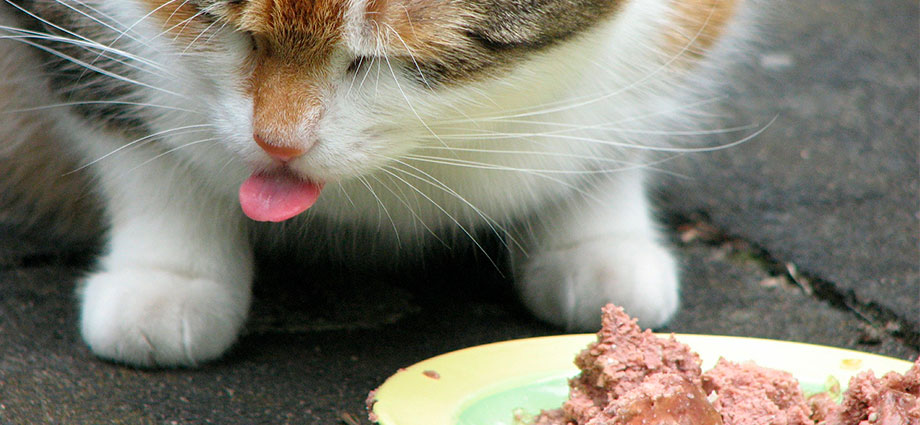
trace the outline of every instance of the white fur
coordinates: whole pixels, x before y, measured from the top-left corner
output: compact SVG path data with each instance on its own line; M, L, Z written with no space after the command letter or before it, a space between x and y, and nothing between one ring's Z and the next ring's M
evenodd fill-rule
M530 225L531 244L524 250L515 250L512 257L516 283L526 304L539 318L562 325L571 330L593 329L599 327L597 311L607 303L614 302L629 311L643 326L654 327L664 324L676 310L678 305L677 268L672 256L660 243L653 224L649 217L640 172L622 172L596 186L582 198L546 208Z
M363 225L378 229L381 243L421 241L431 232L449 231L470 239L474 228L489 227L510 242L516 283L526 304L542 319L570 329L588 330L598 326L600 305L617 302L647 326L661 325L675 312L678 302L677 270L673 256L660 244L642 189L644 152L658 142L632 129L659 130L668 110L678 110L675 76L656 47L668 16L668 0L629 1L614 20L562 45L539 54L508 73L462 87L435 93L400 76L381 60L358 75L337 74L330 81L322 120L313 129L320 143L290 165L305 177L328 182L319 202L293 226L285 226L285 238L309 242L322 236L309 233L309 216L345 226ZM253 143L252 102L243 92L242 58L249 47L247 38L226 29L208 39L209 50L181 49L155 25L131 2L89 2L124 22L137 22L130 34L147 42L134 52L169 70L141 74L142 82L164 90L142 89L148 103L180 108L160 111L151 131L169 135L157 142L120 149L127 141L74 120L67 123L87 161L101 159L92 166L111 221L109 248L97 271L86 278L82 291L81 331L89 346L100 356L137 365L191 365L217 357L233 343L247 313L253 271L247 220L242 217L235 193L251 171L272 165L272 160ZM347 14L349 45L356 50L373 48L360 14L352 10ZM189 132L169 132L187 126Z
M201 177L166 161L153 161L139 167L135 165L146 158L127 159L139 153L127 152L123 158L101 169L103 192L107 195L112 228L108 254L101 260L101 271L88 276L82 289L81 331L86 342L100 356L137 365L190 365L219 356L233 343L246 317L251 298L252 258L241 214L209 190L195 183Z

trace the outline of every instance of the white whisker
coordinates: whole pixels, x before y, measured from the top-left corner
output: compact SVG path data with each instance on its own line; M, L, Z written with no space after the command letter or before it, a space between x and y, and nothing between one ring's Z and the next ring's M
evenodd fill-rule
M416 209L413 209L408 202L408 195L403 192L400 185L396 181L391 180L399 191L402 196L398 195L378 178L373 177L379 182L402 203L413 217L413 223L418 223L436 240L446 248L450 248L450 245L445 242L418 214L415 210L420 208L419 197L413 197L416 201ZM417 192L417 188L389 171L392 167L388 166L384 166L379 171L383 172L391 179L395 179Z
M93 105L112 105L133 106L141 108L151 108L176 111L200 115L199 111L172 106L147 103L123 101L78 101L76 102L69 102L38 106L39 107L24 108L5 111L1 113L18 113L38 111L66 107Z
M199 32L199 33L194 39L190 41L182 52L182 54L186 54L193 46L196 43L207 33L219 22L222 22L222 25L206 40L210 40L212 36L224 28L228 23L228 21L221 19L216 19L209 24L206 28Z
M405 100L407 105L413 114L422 125L435 139L439 141L445 146L448 146L440 138L431 128L416 110L406 93L403 89L388 57L383 57L386 62L392 76L395 84Z
M158 75L169 75L170 70L155 62L128 52L98 43L91 40L79 40L60 36L13 27L0 25L0 30L6 31L13 34L20 34L0 37L4 39L18 39L23 40L27 39L44 40L52 42L66 44L80 47L86 50L99 50L100 56L110 53L118 57L149 66L163 73ZM104 56L112 60L117 60L123 64L145 72L152 72L151 70L117 59L111 56Z
M129 173L160 158L184 148L204 143L211 143L216 142L220 140L220 138L207 138L187 143L167 150L147 160L128 170Z
M485 254L489 262L497 269L499 268L497 264L491 257L488 252L481 244L475 236L456 218L424 192L391 171L396 171L410 176L425 183L433 185L434 184L412 173L397 167L385 166L382 169L390 175L403 183L427 200L436 208L439 210L463 232L483 254Z
M84 2L77 0L66 1L60 0L54 0L59 4L83 16L100 25L117 33L121 33L122 31L107 23L93 14L106 18L115 24L122 25L119 21L112 17L89 5ZM147 47L151 47L139 38L133 35L127 35L131 40L139 43ZM70 5L71 1L92 12L94 14L87 13L79 8Z
M119 39L123 36L128 32L133 30L137 26L144 22L151 16L157 13L162 9L174 3L177 0L169 0L156 7L146 14L142 16L130 25L113 41L113 43ZM168 17L166 21L172 18L177 10L183 5L187 3L188 0L185 0L181 5L174 10L172 14ZM160 33L153 37L149 38L149 41L153 41L164 33Z
M506 109L503 116L496 118L505 119L524 118L528 117L551 114L569 111L594 104L636 89L660 74L670 69L675 62L683 57L704 32L716 8L716 4L713 4L705 20L698 30L682 47L679 51L672 55L649 72L644 74L641 78L615 90L598 95L592 94L559 100L513 109ZM612 72L605 66L598 66L603 72Z
M336 186L337 186L340 192L341 192L353 209L357 209L357 206L348 193L345 188L343 183L342 182L338 182Z
M386 27L401 43L406 49L417 71L425 86L430 89L432 88L428 82L419 64L416 59L415 54L405 41L401 35L393 28L389 24L383 23Z
M212 31L208 38L204 42L205 45L210 44L214 37L218 35L226 29L227 25L229 25L230 21L225 19L221 19L223 22L221 26L216 30ZM182 52L184 56L190 56L190 54L186 52Z
M391 223L397 243L398 245L400 242L398 229L395 222L392 217L384 202L380 198L372 187L365 178L359 176L357 179L371 194L375 199L379 207L383 212Z
M481 218L485 221L494 234L498 235L500 239L504 242L503 235L508 236L516 246L520 247L520 244L503 228L499 222L488 215L479 208L474 205L454 190L430 174L421 169L401 160L391 158L392 161L410 168L423 175L426 179L430 179L429 184L451 195L460 201L473 211ZM399 169L397 166L395 169Z
M186 134L198 131L205 131L211 128L211 125L203 124L192 125L170 129L147 135L143 137L134 140L119 147L104 155L81 166L65 174L68 175L80 171L109 157L119 152L141 143L145 143L149 141L154 140L158 137L169 134L177 135Z
M710 152L730 148L744 143L759 135L775 122L778 116L769 122L750 135L736 141L729 143L712 146L698 147L682 147L646 145L637 143L628 143L598 138L551 133L507 133L499 135L490 135L487 140L516 139L557 139L594 144L598 145L657 152L687 153ZM442 141L451 138L464 140L469 139L468 135L455 136L451 135L442 135L437 139ZM731 131L740 131L733 128ZM707 134L698 132L695 134ZM423 138L426 136L418 136Z
M346 91L344 97L348 98L354 87L356 80L357 80L358 70L360 70L362 65L365 58L363 55L358 58L358 63L355 68L349 87Z
M29 16L46 25L89 43L99 44L95 42L84 36L69 30L45 19L41 17L19 5L15 3L10 0L3 0L8 4Z
M133 85L147 88L181 98L188 98L185 95L158 87L139 81L120 75L85 62L52 48L24 39L16 37L4 37L7 38L13 38L23 43L31 46L57 57L111 78Z
M398 194L377 176L375 174L371 174L370 176L389 192L403 205L413 218L413 226L415 227L419 222L432 237L445 246L447 245L424 221L408 203L406 194L400 189L400 194ZM388 177L392 179L392 175ZM398 184L396 188L399 188Z

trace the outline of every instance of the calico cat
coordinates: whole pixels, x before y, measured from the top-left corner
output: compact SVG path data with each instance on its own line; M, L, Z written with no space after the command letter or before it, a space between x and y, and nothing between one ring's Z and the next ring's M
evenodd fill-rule
M139 366L194 365L220 356L235 340L248 313L253 272L253 239L295 242L305 250L355 249L358 256L384 260L398 248L418 256L432 243L478 243L476 230L495 232L506 243L517 290L535 316L568 329L596 329L598 309L613 301L650 328L665 323L678 307L678 273L674 257L660 241L643 189L649 152L673 150L657 136L698 107L682 95L700 82L699 71L728 28L741 0L4 0L0 3L0 165L4 170L2 207L7 214L49 221L68 232L107 230L105 254L80 286L82 336L93 352L104 358ZM99 198L104 226L95 227L82 216ZM345 229L362 237L344 243Z

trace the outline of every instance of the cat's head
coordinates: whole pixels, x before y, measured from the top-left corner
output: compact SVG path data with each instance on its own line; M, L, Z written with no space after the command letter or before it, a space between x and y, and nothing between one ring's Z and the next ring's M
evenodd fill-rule
M554 99L593 95L599 97L637 84L646 85L607 101L587 100L594 108L615 117L624 109L643 110L643 96L662 87L642 79L667 81L676 69L687 67L719 35L736 1L732 0L164 0L136 0L145 16L170 44L201 72L197 77L213 90L205 90L221 138L258 174L293 176L319 183L364 174L398 158L418 145L455 145L477 140L474 129L480 126L496 133L515 127L476 119L510 115L534 105L545 111ZM592 115L574 108L556 113L542 113L527 117L533 121L564 120L567 114ZM273 188L279 178L286 183L289 177L274 177L253 187L257 194Z
M134 67L151 72L125 71L153 90L145 102L179 106L206 113L208 126L213 124L221 151L248 172L316 182L334 181L365 174L398 160L418 146L470 147L490 138L508 142L488 146L497 150L514 150L527 133L560 131L566 125L603 126L616 119L647 113L654 100L719 37L738 0L136 0L120 2L101 2L93 9L82 2L74 7L110 28L97 31L116 33L117 46L143 59ZM541 149L551 152L565 150L588 156L596 154L599 146L570 140L548 142L542 134ZM182 112L151 123L162 131L182 125Z

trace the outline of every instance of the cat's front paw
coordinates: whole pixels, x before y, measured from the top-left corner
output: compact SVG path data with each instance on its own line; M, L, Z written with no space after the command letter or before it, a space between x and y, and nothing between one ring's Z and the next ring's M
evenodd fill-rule
M81 331L84 339L94 353L104 358L137 366L191 366L218 357L233 344L245 319L250 300L247 284L233 286L223 282L151 268L124 268L94 274L88 277L82 290Z
M657 327L666 323L677 310L679 294L676 264L671 253L653 241L603 238L557 249L534 252L528 257L518 256L515 261L515 281L524 303L539 318L572 331L593 331L600 327L600 308L609 302L623 307L627 313L637 318L643 327Z

